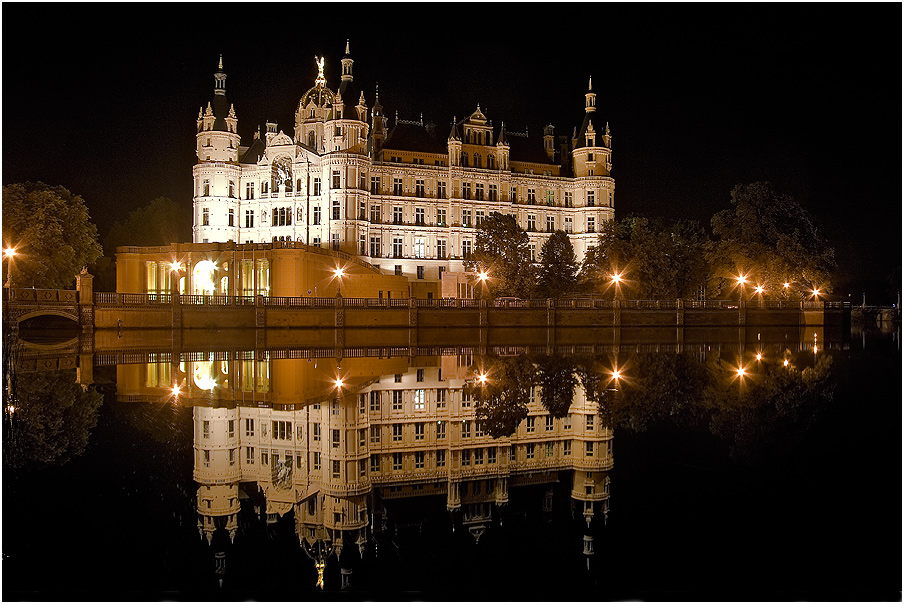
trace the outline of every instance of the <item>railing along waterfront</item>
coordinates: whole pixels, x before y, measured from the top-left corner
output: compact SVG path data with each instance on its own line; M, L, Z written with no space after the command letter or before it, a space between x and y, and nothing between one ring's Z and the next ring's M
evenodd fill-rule
M295 307L302 308L405 308L413 304L420 308L480 308L484 302L480 299L444 298L414 299L410 298L316 297L299 296L203 295L178 295L158 293L131 293L95 292L94 303L98 305L169 305L175 302L182 305ZM558 309L610 309L619 308L629 310L724 309L739 309L739 302L730 300L611 300L584 298L546 299L504 299L487 300L485 306L500 309L544 309L552 307ZM825 301L799 301L754 300L743 303L745 309L786 309L793 310L842 309L845 303ZM61 301L74 299L71 291L37 290L14 290L13 301L38 301L44 300Z

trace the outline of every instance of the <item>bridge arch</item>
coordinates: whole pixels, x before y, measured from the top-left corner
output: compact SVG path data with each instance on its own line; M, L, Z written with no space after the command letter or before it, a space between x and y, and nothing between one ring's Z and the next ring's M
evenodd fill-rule
M77 310L53 309L36 309L22 314L16 317L16 323L20 324L24 321L34 318L44 316L59 316L70 320L78 324L79 322L79 316Z

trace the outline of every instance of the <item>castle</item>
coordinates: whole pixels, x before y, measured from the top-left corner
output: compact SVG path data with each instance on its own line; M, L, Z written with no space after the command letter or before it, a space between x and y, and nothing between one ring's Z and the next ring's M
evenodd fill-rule
M608 124L599 119L590 79L581 124L556 144L553 125L544 128L542 139L494 125L478 106L468 117L453 122L444 142L435 125L397 118L390 125L375 86L373 107L353 81L353 62L347 41L338 89L328 87L324 58L317 59L317 77L298 103L291 137L271 122L246 146L239 139L237 111L227 99L222 57L214 78L214 99L198 112L193 203L194 215L193 240L196 244L232 241L237 244L292 242L354 255L386 275L404 275L412 282L431 283L438 296L444 273L464 273L464 262L475 248L477 230L492 211L513 215L530 237L529 250L536 260L548 235L557 229L568 233L579 260L596 242L599 225L613 218L612 140Z

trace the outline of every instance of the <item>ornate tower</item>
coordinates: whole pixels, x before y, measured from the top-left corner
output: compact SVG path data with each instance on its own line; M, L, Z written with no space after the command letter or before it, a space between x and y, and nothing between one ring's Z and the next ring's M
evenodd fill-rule
M215 75L214 99L199 111L196 128L196 153L198 161L193 171L194 185L194 219L193 242L237 240L238 236L239 179L241 171L238 165L238 156L240 137L237 132L237 118L233 107L226 98L226 77L221 56Z

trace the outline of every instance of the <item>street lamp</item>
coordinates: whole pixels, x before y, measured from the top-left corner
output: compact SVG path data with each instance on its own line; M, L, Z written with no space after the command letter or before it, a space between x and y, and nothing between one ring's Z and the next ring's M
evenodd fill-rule
M609 276L610 280L610 284L614 287L614 300L619 297L620 291L620 286L624 280L621 272L615 271Z
M336 267L333 272L338 284L337 289L337 294L341 296L341 289L342 279L345 275L345 270L341 267Z
M736 279L739 286L739 301L741 305L743 297L744 286L746 282L747 278L745 275L739 275Z
M12 261L15 256L17 251L14 247L8 247L3 250L3 255L8 261L7 275L7 279L4 286L10 289L11 285Z
M184 268L181 262L175 260L170 263L170 268L172 283L172 293L175 301L179 293L178 285L179 279L179 274Z
M481 297L483 298L486 293L487 287L487 281L489 278L489 274L485 269L481 269L477 275L478 279L481 284Z

